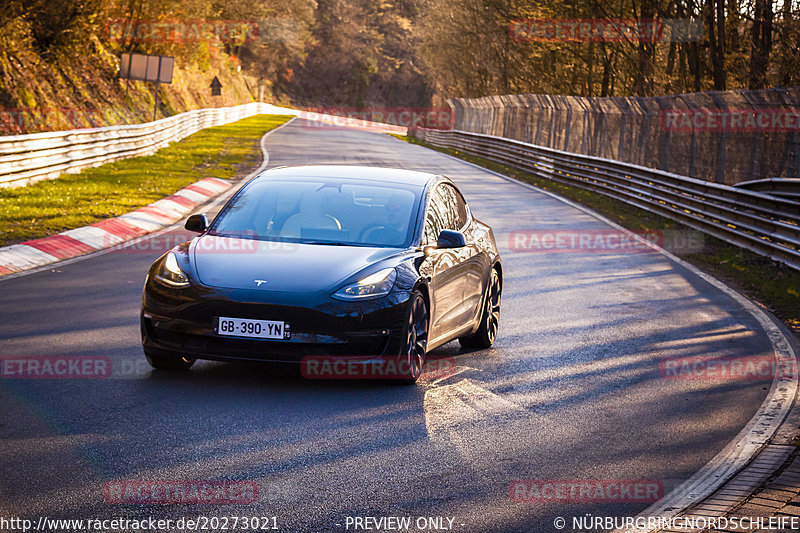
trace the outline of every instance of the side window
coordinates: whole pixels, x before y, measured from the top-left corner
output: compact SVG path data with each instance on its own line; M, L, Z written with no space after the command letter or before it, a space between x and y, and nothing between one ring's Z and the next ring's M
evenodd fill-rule
M424 244L435 244L442 229L461 230L467 221L467 210L465 201L459 192L449 184L439 184L430 195L424 231Z
M430 245L435 244L442 229L444 229L442 214L444 209L444 205L440 187L436 187L430 194L428 204L425 224L424 229L424 245Z
M445 213L443 216L445 220L444 229L457 230L461 230L466 223L467 219L467 212L465 202L458 191L450 185L446 184L441 184L436 188L441 190L441 194L443 201Z
M466 202L460 192L454 189L456 200L456 206L458 229L461 229L466 224L468 217L467 213L468 213Z

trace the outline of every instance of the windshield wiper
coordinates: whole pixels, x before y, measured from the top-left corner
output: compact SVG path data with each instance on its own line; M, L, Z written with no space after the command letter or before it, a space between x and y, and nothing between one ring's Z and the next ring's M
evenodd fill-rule
M315 244L335 246L348 246L352 244L333 241L313 240L301 240L298 244Z
M314 240L304 240L299 242L299 244L314 244L334 246L366 247L380 247L380 245L371 244L367 243L343 242L330 241Z

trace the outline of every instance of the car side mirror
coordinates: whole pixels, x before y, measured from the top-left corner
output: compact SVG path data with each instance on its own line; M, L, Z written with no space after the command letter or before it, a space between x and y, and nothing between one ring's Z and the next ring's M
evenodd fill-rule
M205 214L197 214L189 217L186 221L185 225L185 229L189 231L201 233L205 231L209 226L207 218Z
M466 240L464 234L458 231L448 230L445 229L441 231L438 237L436 248L439 249L458 248L466 246Z

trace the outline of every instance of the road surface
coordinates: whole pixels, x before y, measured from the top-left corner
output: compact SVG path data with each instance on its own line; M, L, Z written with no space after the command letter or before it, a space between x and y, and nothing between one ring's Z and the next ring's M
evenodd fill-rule
M297 120L267 137L271 166L325 163L367 164L445 173L461 187L475 216L493 226L504 261L505 280L499 337L493 349L466 353L454 342L435 350L435 355L455 358L458 373L441 380L425 380L409 388L378 383L305 381L283 368L199 361L186 375L150 371L141 352L138 321L141 289L148 266L181 230L145 239L134 248L103 254L0 282L0 353L4 356L81 356L107 358L113 371L107 379L0 379L0 516L95 518L126 517L275 516L280 531L353 531L354 516L449 517L454 531L555 531L553 519L578 515L635 515L649 504L556 501L519 503L509 499L509 485L515 480L656 480L667 491L693 474L727 444L751 418L770 388L770 380L665 379L663 365L680 357L772 357L771 346L755 319L719 290L658 253L535 253L512 250L511 232L567 230L603 233L611 228L589 214L548 195L429 150L380 134L329 127L319 128ZM217 505L156 505L106 502L103 490L107 482L134 480L244 480L258 484L256 503Z

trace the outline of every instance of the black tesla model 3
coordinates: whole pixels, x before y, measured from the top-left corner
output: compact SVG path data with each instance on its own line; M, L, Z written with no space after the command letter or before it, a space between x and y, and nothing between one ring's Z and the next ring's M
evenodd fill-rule
M200 234L163 255L150 268L143 291L141 326L144 353L149 363L157 369L180 370L189 368L196 359L302 362L313 356L360 362L395 361L393 377L411 383L421 375L427 351L457 338L464 347L488 348L497 336L503 273L492 228L474 218L461 193L448 177L406 170L353 166L302 166L271 169L250 180L231 198L210 225L204 215L192 215L185 228Z

